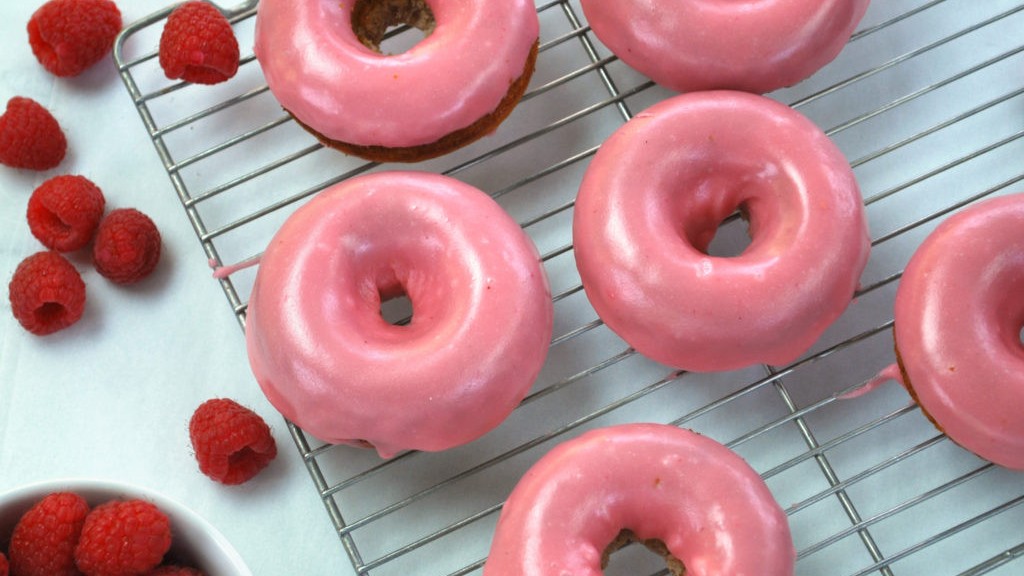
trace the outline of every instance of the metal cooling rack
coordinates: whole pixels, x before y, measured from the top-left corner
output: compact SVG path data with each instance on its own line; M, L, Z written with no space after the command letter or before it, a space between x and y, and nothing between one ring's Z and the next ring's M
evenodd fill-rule
M543 35L538 67L525 100L495 135L447 157L407 168L447 173L489 192L523 225L540 248L553 288L556 317L549 361L529 396L502 427L470 445L438 454L406 453L385 463L368 451L325 444L288 425L324 505L357 574L480 574L502 501L528 466L556 443L593 427L635 420L666 422L695 429L732 447L762 474L789 516L798 552L798 575L1024 574L1024 477L978 460L935 431L900 387L890 384L857 399L841 399L892 361L891 306L901 271L914 248L946 215L980 198L1024 189L1024 2L1017 0L876 0L855 36L836 61L805 82L770 95L797 108L825 129L850 159L861 185L873 238L873 253L854 304L806 356L790 366L763 366L720 374L689 374L671 370L638 356L601 324L587 302L573 264L570 228L574 195L584 168L604 138L638 111L670 95L616 60L589 30L577 0L537 0ZM127 27L115 46L115 58L125 84L209 260L230 266L257 257L281 222L304 201L327 186L360 173L385 169L320 147L285 115L267 90L252 54L244 55L238 76L220 86L200 87L166 81L154 53L168 9ZM659 562L637 546L615 554L607 574L666 574ZM242 325L255 270L249 267L221 281L231 309ZM255 1L226 11L245 51L251 44ZM743 249L743 221L724 223L712 248L725 254ZM394 43L415 32L397 32Z

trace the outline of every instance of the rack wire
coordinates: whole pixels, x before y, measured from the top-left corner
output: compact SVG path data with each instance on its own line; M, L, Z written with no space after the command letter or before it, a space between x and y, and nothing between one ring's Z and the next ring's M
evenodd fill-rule
M379 166L321 148L282 111L269 93L251 51L243 57L238 75L222 85L200 87L166 80L155 61L159 32L173 5L126 28L115 45L115 59L125 85L197 235L205 257L218 266L254 261L285 218L318 191L357 174L395 168L425 170L451 175L489 192L526 230L539 247L553 290L556 329L546 367L525 401L499 429L466 446L435 454L409 452L384 462L368 451L322 443L288 422L292 437L357 574L480 574L503 499L530 464L555 444L594 427L639 420L665 422L694 429L729 445L760 472L789 517L798 553L798 575L1020 574L1024 568L1024 476L981 461L936 431L898 385L889 385L857 398L846 397L892 361L892 303L901 272L916 246L947 215L975 201L1022 187L1024 142L1024 3L1017 0L890 0L875 3L840 57L812 78L770 96L795 107L822 127L847 155L861 186L872 235L873 252L853 305L810 352L790 366L759 366L727 373L695 374L668 369L636 354L604 326L587 303L573 261L570 228L575 193L583 171L604 138L638 111L671 95L619 62L593 35L576 0L536 0L543 31L537 70L524 101L494 135L446 157L413 166ZM667 574L660 561L636 545L613 555L607 574ZM255 268L242 268L220 281L232 312L242 327ZM225 10L244 48L251 46L256 0ZM711 249L738 253L746 240L741 219L724 222ZM412 31L399 29L384 44L407 42Z

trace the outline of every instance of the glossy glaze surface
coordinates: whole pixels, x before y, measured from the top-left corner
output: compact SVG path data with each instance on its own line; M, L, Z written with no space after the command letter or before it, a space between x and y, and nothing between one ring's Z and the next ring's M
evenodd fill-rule
M623 528L632 530L642 539L661 539L673 555L684 563L687 576L784 576L794 574L795 553L787 518L758 474L742 458L714 440L676 427L658 424L627 424L594 430L559 445L539 460L519 481L502 510L484 572L484 576L601 576L601 554Z
M1024 419L1020 410L1024 402L1024 347L1019 336L1024 325L1024 194L1016 194L977 203L948 218L917 248L900 281L895 304L895 337L903 369L920 405L951 439L985 459L1012 469L1024 470Z
M796 84L834 59L842 49L866 11L870 0L688 0L684 2L656 0L580 0L585 14L597 37L626 63L665 87L681 92L714 89L733 89L761 93Z
M353 3L330 0L261 0L258 7L255 36L255 51L271 91L285 109L303 123L330 139L362 146L409 147L433 143L445 135L468 126L497 107L513 82L523 74L524 64L539 35L539 20L532 0L428 0L437 25L430 35L402 54L384 55L362 45L353 30L351 16Z
M639 352L671 366L698 371L730 370L757 363L786 364L804 353L849 304L869 254L870 244L859 189L846 159L825 134L800 113L765 97L740 92L714 91L682 95L658 103L620 128L603 144L584 175L575 207L573 234L576 260L588 298L605 323ZM736 257L711 257L705 252L721 221L739 208L748 215L751 244Z
M274 236L261 261L247 312L246 337L252 371L271 403L288 418L321 440L337 443L372 444L384 458L404 449L440 450L471 441L498 425L522 399L541 369L550 342L553 313L549 285L534 245L517 224L485 193L449 177L419 172L385 172L351 179L327 189L295 212ZM414 309L409 325L392 325L381 316L381 301L405 294Z

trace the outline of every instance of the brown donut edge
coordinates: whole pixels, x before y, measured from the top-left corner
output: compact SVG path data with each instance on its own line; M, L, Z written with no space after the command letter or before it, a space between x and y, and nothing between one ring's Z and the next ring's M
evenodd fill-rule
M893 334L894 351L898 368L900 372L901 382L911 398L919 408L924 416L930 421L937 430L945 434L944 430L937 421L926 409L920 401L910 379L900 352L894 326Z
M299 120L289 111L285 109L299 125L316 137L324 146L374 162L391 162L414 163L434 158L450 153L471 143L494 131L512 112L524 95L535 68L539 47L539 38L532 47L525 63L523 73L510 84L509 90L495 109L468 126L450 133L431 143L407 147L389 147L377 145L359 145L332 139Z

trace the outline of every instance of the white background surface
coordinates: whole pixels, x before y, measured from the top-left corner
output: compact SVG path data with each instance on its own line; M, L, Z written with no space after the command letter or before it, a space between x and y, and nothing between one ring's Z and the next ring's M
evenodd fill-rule
M9 0L0 4L0 101L19 95L35 99L52 112L65 131L70 149L59 167L42 173L0 167L0 273L4 292L0 308L0 492L34 481L71 477L109 479L148 487L197 511L228 537L255 574L348 574L352 571L284 423L262 396L251 377L238 324L203 259L197 241L110 58L106 58L79 77L61 80L44 71L30 51L25 26L41 0ZM46 179L65 172L87 176L105 192L107 208L134 207L151 216L163 235L163 257L154 275L137 285L119 288L95 273L86 252L70 255L87 285L87 306L82 320L67 330L42 338L26 333L11 315L6 286L19 261L42 248L28 230L24 208L33 189ZM240 487L223 487L200 474L193 458L187 432L188 419L198 405L210 397L230 397L260 413L273 428L280 455L259 477ZM125 25L168 4L162 0L118 0Z

